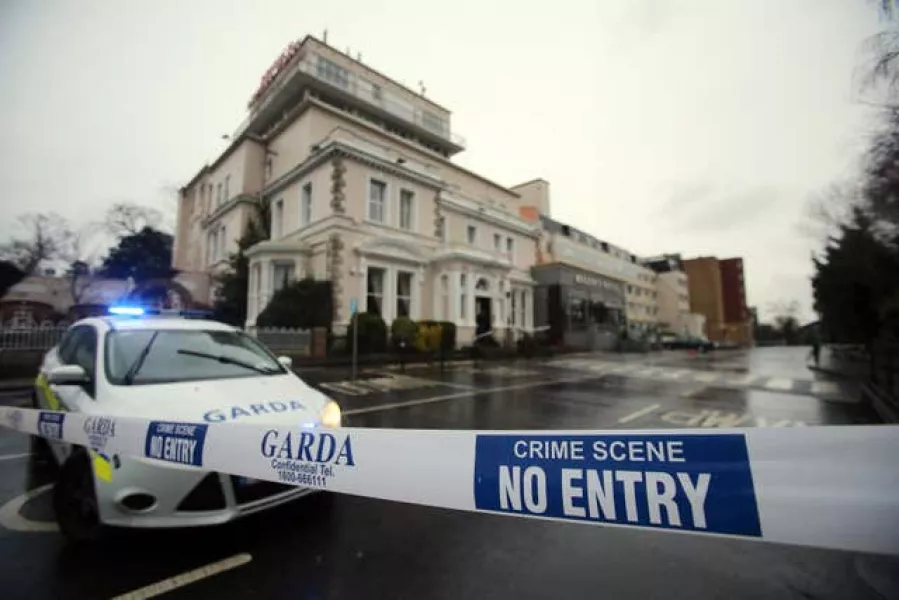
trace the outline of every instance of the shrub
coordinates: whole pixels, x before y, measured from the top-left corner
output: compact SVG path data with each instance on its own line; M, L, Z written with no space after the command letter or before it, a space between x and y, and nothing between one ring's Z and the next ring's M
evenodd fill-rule
M282 327L306 329L317 327L325 327L330 329L333 315L333 299L331 283L327 281L316 281L310 278L292 283L275 292L265 309L257 316L256 325L262 327Z
M442 350L446 353L452 352L456 347L456 327L453 322L445 321L424 320L419 322L419 325L426 325L430 327L439 326L441 330L441 344Z
M415 322L407 317L398 317L391 323L391 344L394 349L401 348L401 342L405 342L405 346L408 348L412 346L416 338L417 328Z
M425 323L419 323L415 340L415 348L420 352L425 353L438 352L441 347L443 339L443 327L439 324L434 324L430 325Z
M386 351L387 343L387 327L385 321L379 316L373 313L357 313L351 321L347 330L346 347L348 351L352 353L352 346L355 334L354 329L358 325L358 336L356 340L359 354L375 353Z

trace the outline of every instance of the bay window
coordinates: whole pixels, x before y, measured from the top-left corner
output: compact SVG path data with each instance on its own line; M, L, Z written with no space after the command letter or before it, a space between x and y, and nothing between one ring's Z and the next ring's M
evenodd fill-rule
M376 267L368 267L366 279L366 311L383 317L384 286L386 274L385 269Z
M412 288L413 274L409 272L398 271L396 279L396 308L395 317L411 317Z

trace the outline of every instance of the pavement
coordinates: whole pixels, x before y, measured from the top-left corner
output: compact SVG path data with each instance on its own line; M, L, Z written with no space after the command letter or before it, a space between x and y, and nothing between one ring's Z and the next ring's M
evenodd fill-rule
M0 433L0 598L23 598L144 597L167 590L170 598L290 597L306 599L335 598L647 598L899 598L899 559L748 541L479 515L349 496L317 494L221 527L185 530L115 531L100 545L78 550L66 546L55 528L48 494L55 470L30 455L29 438L3 429ZM877 426L878 420L850 382L827 379L805 367L806 348L763 348L750 351L693 356L675 352L648 355L589 355L507 363L460 364L448 369L366 370L354 382L345 368L303 371L303 378L341 402L349 425L361 427L469 429L561 429L779 427L854 424ZM27 395L0 397L0 403L27 404Z

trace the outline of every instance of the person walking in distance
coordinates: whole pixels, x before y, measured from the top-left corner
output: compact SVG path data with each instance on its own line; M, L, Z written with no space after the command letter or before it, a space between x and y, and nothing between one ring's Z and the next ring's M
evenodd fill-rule
M811 342L812 346L810 356L814 361L815 367L819 367L820 363L821 341L816 331L811 335Z

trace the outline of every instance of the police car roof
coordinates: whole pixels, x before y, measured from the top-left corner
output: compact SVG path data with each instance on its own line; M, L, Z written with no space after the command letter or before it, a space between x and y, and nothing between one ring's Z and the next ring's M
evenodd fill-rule
M112 330L137 330L141 329L160 330L201 330L236 331L234 327L215 321L209 320L159 316L123 317L112 316L103 318Z

